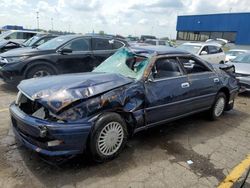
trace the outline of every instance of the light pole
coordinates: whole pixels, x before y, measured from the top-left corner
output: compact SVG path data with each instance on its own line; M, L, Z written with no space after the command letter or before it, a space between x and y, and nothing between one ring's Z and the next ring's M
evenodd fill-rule
M71 23L69 23L68 28L69 26L68 31L70 34L71 30Z
M53 29L53 18L51 18L51 29L53 32L54 27Z
M37 16L37 29L39 32L39 11L36 12Z

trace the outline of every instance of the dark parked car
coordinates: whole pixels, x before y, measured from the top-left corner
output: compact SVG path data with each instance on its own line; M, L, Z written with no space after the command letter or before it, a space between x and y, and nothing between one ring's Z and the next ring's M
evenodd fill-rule
M0 55L0 76L5 82L10 83L17 83L21 80L29 78L40 77L51 75L67 73L75 73L92 71L94 67L98 66L99 64L114 53L118 49L122 47L127 45L127 43L121 39L96 35L92 36L72 35L65 35L53 39L37 47L38 48L28 49L24 48L24 49L9 51L4 53Z
M23 48L29 49L27 48L33 48L37 47L42 44L58 36L54 35L48 34L37 34L23 43L22 44L9 40L4 40L0 41L0 53L3 53L8 51L11 50ZM13 51L12 52L13 54Z
M36 35L31 38L27 40L23 43L22 44L23 47L33 47L33 48L37 47L46 42L56 37L58 37L58 35L48 34L38 34Z
M232 110L234 99L238 92L237 80L230 73L230 68L226 72L206 62L188 53L173 48L145 47L140 49L131 49L125 48L121 49L96 68L93 72L87 73L62 75L22 81L18 87L19 91L16 102L10 105L11 118L15 135L25 146L41 154L50 156L67 155L89 152L96 161L103 161L114 158L122 149L126 143L128 136L145 129L206 110L212 119L218 119L225 110Z

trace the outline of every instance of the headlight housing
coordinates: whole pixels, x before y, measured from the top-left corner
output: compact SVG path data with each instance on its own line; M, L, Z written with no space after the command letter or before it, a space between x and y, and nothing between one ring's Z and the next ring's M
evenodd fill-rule
M65 121L76 121L86 117L97 111L101 108L101 101L99 97L95 97L97 98L88 99L88 100L77 105L71 108L66 110L56 117L59 119Z
M19 62L24 60L29 56L19 56L17 57L11 57L5 58L5 61L8 63L14 63Z

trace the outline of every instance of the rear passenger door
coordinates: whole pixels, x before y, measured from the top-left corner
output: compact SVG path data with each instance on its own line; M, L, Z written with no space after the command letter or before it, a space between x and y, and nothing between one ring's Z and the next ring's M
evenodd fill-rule
M112 55L113 49L113 45L114 41L113 39L97 38L92 38L92 47L93 55L97 63L98 64L102 63L105 60L111 55Z
M186 114L190 112L191 104L188 103L189 98L188 94L190 93L189 90L190 85L187 76L183 72L181 67L179 63L175 57L158 59L152 69L152 73L148 80L145 84L146 106L146 123L149 125L161 122Z
M192 57L178 57L179 61L182 63L186 73L187 74L190 85L189 90L189 94L188 94L191 100L192 100L191 111L197 111L211 107L212 104L216 95L220 84L220 80L217 74L214 72L204 63L195 57L191 56Z

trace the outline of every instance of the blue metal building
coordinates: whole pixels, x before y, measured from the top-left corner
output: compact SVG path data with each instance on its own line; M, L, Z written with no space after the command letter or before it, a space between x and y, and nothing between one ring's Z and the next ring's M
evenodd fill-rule
M198 15L178 16L176 29L177 31L177 40L200 41L204 41L208 39L223 38L241 45L250 45L250 13L225 13L221 14L216 14Z
M9 25L5 25L7 26L3 26L2 29L9 30L24 30L23 26Z

